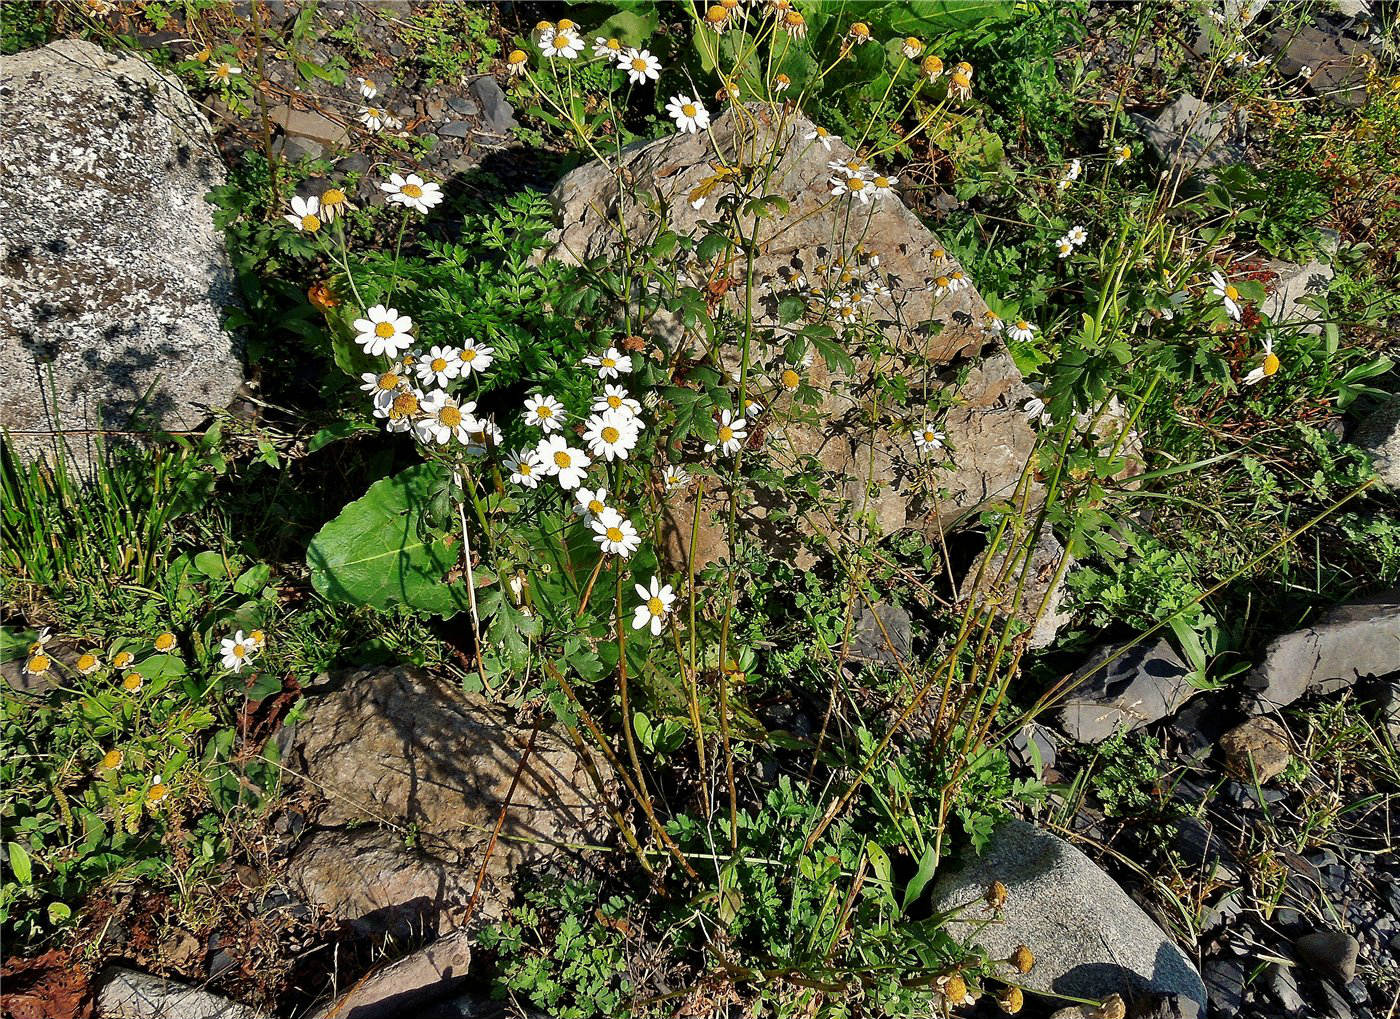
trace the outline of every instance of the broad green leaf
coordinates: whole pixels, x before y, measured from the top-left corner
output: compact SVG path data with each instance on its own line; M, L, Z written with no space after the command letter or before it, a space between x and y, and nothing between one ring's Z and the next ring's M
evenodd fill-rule
M248 595L253 594L261 590L270 577L271 569L268 564L256 564L243 572L232 585L236 593Z
M195 555L193 560L195 568L208 577L216 579L232 579L226 560L221 553L211 550L206 550Z
M28 852L18 842L9 842L8 847L8 853L10 868L17 882L22 885L28 885L32 883L32 864Z
M469 607L465 581L450 582L447 575L459 562L458 551L439 534L422 535L422 510L445 481L441 466L425 463L375 483L363 497L347 505L337 517L326 524L310 543L307 559L314 588L331 600L380 608L403 605L448 617Z

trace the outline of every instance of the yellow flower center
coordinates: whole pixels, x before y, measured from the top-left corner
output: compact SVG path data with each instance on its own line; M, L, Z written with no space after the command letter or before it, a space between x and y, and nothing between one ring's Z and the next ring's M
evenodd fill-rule
M1263 372L1265 376L1270 376L1274 374L1279 370L1280 362L1276 355L1269 353L1265 358L1262 367Z
M926 430L923 434L923 437L926 442L933 442L935 438L935 432Z
M1019 330L1024 330L1028 329L1028 322L1025 320L1018 320L1016 325Z
M907 37L904 41L905 48L916 52L922 49L923 46L922 41L915 37Z
M609 527L606 531L606 537L612 542L616 543L622 541L624 537L623 531L616 527Z
M320 218L313 214L308 214L301 217L301 225L303 229L309 232L314 232L320 229L321 223Z
M819 126L816 129L816 134L818 138L824 138L829 136L829 132L823 127Z
M255 629L248 634L248 642L256 646L261 646L264 642L265 636L263 631Z
M417 397L411 393L403 393L396 396L391 406L391 416L399 418L409 416L418 412L419 404Z
M553 456L554 463L560 468L567 468L571 466L571 456L565 451L560 451L556 452Z
M732 428L727 425L721 425L718 430L718 437L721 443L727 443L733 440L734 434Z
M588 502L587 507L590 513L597 515L601 514L605 508L603 502L597 499L593 499Z
M133 692L140 689L143 684L143 677L138 672L133 672L126 675L123 680L122 685L125 690Z
M410 183L404 185L400 190L401 193L411 198L420 198L423 194L423 189L418 185Z
M346 194L339 188L330 188L321 196L321 205L324 207L332 207L346 202Z
M635 70L640 72L648 70L649 64L645 59L638 57L631 60L631 67Z
M600 359L601 366L610 368L615 367L616 363L615 359L606 356Z
M372 119L382 119L384 112L377 108L369 107L366 111L367 116Z
M51 665L51 660L47 655L41 654L37 654L31 657L27 665L27 670L31 673L41 673L47 671Z
M784 16L784 22L787 27L792 28L798 28L805 25L805 18L798 12L794 10L788 10Z
M376 383L378 389L382 391L391 391L397 388L401 382L400 377L397 373L390 371L379 376Z
M853 192L862 190L866 185L866 183L862 178L854 177L848 181L848 186Z
M165 632L158 636L154 643L156 650L164 652L169 650L176 644L176 639L173 633Z
M560 32L567 32L571 31L576 27L575 23L568 19L560 19L557 25L557 30Z
M707 19L713 22L722 22L728 17L728 10L722 6L714 5L709 8L706 15Z
M382 321L375 325L374 334L381 338L388 338L394 336L396 332L396 327L392 322Z
M1233 301L1238 301L1240 294L1234 285L1227 285L1224 289L1224 294L1226 298Z
M441 408L438 413L438 421L442 424L452 428L459 426L462 421L462 415L460 409L452 405L448 405Z
M942 288L946 288L951 283L948 277L941 276L935 279L935 286Z
M956 271L951 274L951 279L954 281L961 281L964 279L964 275L960 271Z
M781 375L781 381L785 388L790 389L796 389L800 382L800 378L797 372L791 369L785 369Z
M134 660L134 656L128 652L120 652L113 658L113 666L116 668L124 668Z
M228 77L230 73L230 67L226 64L222 64L217 66L215 73L217 77L224 78Z
M523 461L518 466L518 473L523 476L527 477L532 475L532 466L529 462Z
M554 413L551 407L545 403L536 408L537 417L542 418L552 418Z
M231 650L232 655L236 658L241 659L245 658L247 653L246 646L240 643L241 644L235 644Z
M850 31L852 35L858 38L868 38L870 34L870 30L866 24L857 22L853 24Z
M682 114L687 117L694 117L697 113L697 108L694 104L686 103L681 106Z
M460 360L466 363L471 363L476 357L478 352L473 348L467 347L460 354Z
M658 597L653 596L647 600L647 607L650 614L654 616L661 616L665 610L662 600Z
M886 189L891 186L888 178L884 176L876 176L872 182L875 187L879 189Z
M606 48L614 52L618 52L622 49L620 40L613 38L609 38L605 44Z
M433 359L430 363L431 370L435 372L441 372L445 370L447 366L447 361L443 358L439 357Z
M168 794L168 788L162 781L156 781L146 793L148 801L153 802L158 802L164 799Z
M511 52L508 58L508 63L515 65L519 65L524 64L527 59L527 54L523 51L518 49Z
M620 397L613 395L608 395L606 398L606 402L611 409L619 409L622 405L622 400Z
M970 87L970 78L965 74L961 72L955 72L952 76L952 81L955 87L962 88L966 88Z
M111 770L120 766L123 760L123 755L121 751L114 749L106 753L102 759L100 767L105 770Z
M85 671L93 669L98 665L96 656L91 653L85 653L78 658L76 665L79 671Z
M616 427L610 426L605 426L600 433L601 438L608 443L616 443L620 437L620 431Z

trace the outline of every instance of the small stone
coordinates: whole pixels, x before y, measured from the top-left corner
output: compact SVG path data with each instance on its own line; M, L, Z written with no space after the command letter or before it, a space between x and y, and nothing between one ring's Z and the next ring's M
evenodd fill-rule
M1202 970L1202 975L1210 1002L1216 1015L1237 1016L1243 1004L1247 974L1245 967L1236 960L1218 957L1205 960Z
M465 981L471 957L469 934L466 930L458 930L374 972L315 1015L314 1019L327 1019L334 1016L352 1016L356 1019L398 1019L409 1014L421 1014L417 1007L450 993Z
M1049 647L1062 627L1072 619L1074 612L1065 604L1064 581L1073 558L1061 564L1068 554L1047 525L1027 554L1025 549L1028 539L1016 539L1008 529L996 554L989 560L985 551L974 560L960 587L959 598L967 601L975 596L979 604L995 602L1001 615L1006 616L1019 586L1021 597L1015 616L1030 628L1028 647L1037 650ZM1015 568L1007 570L1005 566L1009 555Z
M1210 823L1188 817L1177 820L1173 847L1188 867L1205 872L1206 877L1227 883L1236 883L1239 879L1239 867L1234 855L1221 842Z
M479 105L471 100L459 97L454 97L447 100L447 106L455 113L462 117L476 116L480 111Z
M351 135L348 126L314 110L299 110L285 104L272 108L269 112L269 120L281 128L286 135L313 140L331 148L341 148L349 143Z
M1275 719L1267 716L1261 716L1250 719L1221 737L1220 747L1224 755L1226 768L1244 783L1267 782L1283 772L1291 761L1291 746L1287 729Z
M1134 729L1158 720L1176 711L1199 690L1187 680L1190 670L1167 641L1163 640L1141 642L1125 650L1114 647L1102 648L1071 675L1079 681L1068 692L1056 715L1059 727L1072 738L1081 743L1099 743L1120 728Z
M322 144L312 139L283 135L273 140L273 152L288 162L294 163L308 159L312 160L321 158L325 152Z
M445 138L466 138L473 132L473 125L466 121L451 121L440 126L436 131L439 136Z
M1365 103L1368 49L1366 41L1335 20L1322 16L1315 25L1292 25L1278 28L1265 43L1278 55L1277 74L1294 79L1305 67L1313 72L1306 80L1309 90L1338 104L1349 107L1360 107Z
M514 116L514 111L496 79L488 74L473 79L469 85L469 90L480 108L483 129L491 134L506 135L518 126Z
M1354 1013L1347 996L1328 981L1323 981L1318 985L1319 995L1322 1001L1322 1014L1330 1019L1353 1019Z
M1012 746L1024 766L1040 771L1054 769L1057 762L1055 736L1052 731L1036 722L1030 722L1025 725L1013 736Z
M343 174L366 174L371 166L370 161L366 156L357 153L345 157L337 161L335 165L336 171Z
M1302 306L1300 300L1325 293L1335 273L1330 265L1314 260L1302 265L1275 260L1266 264L1265 269L1276 278L1268 285L1268 295L1259 308L1260 313L1267 316L1274 324L1289 324L1301 326L1300 332L1319 335L1323 329L1321 313L1315 309Z
M1301 1013L1305 1003L1300 993L1295 975L1289 967L1275 963L1268 966L1264 975L1264 986L1274 1000L1290 1015Z
M1356 973L1360 945L1354 937L1340 930L1317 930L1297 939L1294 946L1299 959L1320 973L1336 977L1344 984L1352 980Z
M908 660L912 651L913 631L911 618L904 609L893 603L880 602L875 604L873 613L870 606L865 606L853 632L848 654L851 660L868 664L893 666Z

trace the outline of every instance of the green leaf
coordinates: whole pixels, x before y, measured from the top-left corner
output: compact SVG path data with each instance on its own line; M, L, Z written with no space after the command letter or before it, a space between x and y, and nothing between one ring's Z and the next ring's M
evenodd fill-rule
M367 422L350 420L341 420L317 431L308 442L307 453L314 453L330 444L359 433L377 431L375 427Z
M195 568L208 577L215 579L233 579L223 555L219 552L211 550L206 550L195 555L193 560Z
M794 295L790 295L781 299L778 304L778 315L780 324L785 324L795 321L803 315L806 305L802 298Z
M244 571L233 584L234 592L247 595L254 594L266 585L271 573L270 565L265 564L257 564Z
M18 843L11 841L8 845L8 853L10 868L16 880L22 885L28 885L32 883L32 865L30 857L26 850Z
M920 859L916 873L907 883L901 905L901 910L907 912L911 904L915 901L932 878L935 872L937 864L937 857L934 843L929 841Z
M469 607L465 580L449 583L446 576L458 562L458 552L438 534L422 536L422 511L445 482L444 469L436 464L422 464L374 484L362 498L349 504L314 537L306 553L314 588L330 600L385 609L399 604L448 617Z
M247 691L246 696L248 701L256 703L261 701L282 691L283 685L281 681L277 676L267 673L261 673Z

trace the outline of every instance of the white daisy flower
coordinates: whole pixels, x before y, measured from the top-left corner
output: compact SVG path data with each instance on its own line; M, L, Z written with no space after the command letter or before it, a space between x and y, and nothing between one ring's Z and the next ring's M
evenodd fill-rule
M469 440L466 452L470 455L484 455L491 449L500 446L503 438L503 434L492 418L477 419L477 427L469 432Z
M583 363L588 366L595 368L600 379L616 378L632 371L632 360L630 356L623 354L614 347L610 347L602 355L591 355L584 358Z
M666 112L675 121L678 133L696 133L708 129L711 116L700 101L683 94L672 96L666 107Z
M149 786L144 796L149 804L156 804L161 802L169 796L169 787L164 781L160 774L156 773L149 776Z
M896 175L874 175L869 182L873 192L873 196L878 199L895 193L895 189L898 182Z
M639 584L633 585L641 601L636 608L632 625L634 629L649 628L653 636L659 636L663 628L665 619L669 613L676 596L671 585L662 585L657 577L653 575L649 587Z
M1087 231L1081 226L1077 225L1070 228L1065 237L1072 245L1079 246L1083 244L1087 241Z
M399 204L425 214L442 201L443 197L440 187L437 183L427 182L417 174L410 174L403 176L397 173L391 173L389 183L379 185L380 189L388 194L388 203Z
M399 126L399 121L384 108L371 105L359 108L359 120L368 131L375 133L385 128L393 129Z
M999 314L989 309L984 313L983 320L984 328L988 331L996 335L1002 334L1007 328L1004 320Z
M506 461L506 467L510 472L510 482L532 489L537 488L541 478L548 475L537 452L533 449L521 449L512 454Z
M604 553L616 554L624 558L628 557L640 546L640 538L633 524L615 509L607 508L592 521L591 526L596 540Z
M591 407L592 411L602 413L609 411L615 411L635 417L639 416L641 412L641 403L629 396L623 386L612 384L606 384L604 394L595 399ZM637 428L643 427L643 423L638 419Z
M567 416L562 404L550 394L536 394L526 398L523 418L526 424L543 429L546 434L561 428Z
M413 427L418 440L426 444L433 443L444 445L454 438L463 445L468 444L476 423L472 415L476 405L472 402L460 405L448 394L440 389L425 395L420 407L424 415L414 421Z
M221 661L223 667L238 674L256 653L257 649L256 645L246 637L242 630L238 630L230 637L222 639L220 647Z
M411 388L406 388L394 393L385 393L376 395L373 411L375 417L385 419L387 430L391 432L408 432L413 426L415 421L422 411L423 405L427 398L422 392Z
M357 333L356 340L370 356L385 356L396 357L411 347L414 341L410 333L413 326L410 316L400 316L395 308L387 308L381 304L369 308L365 318L355 320L354 327Z
M942 449L946 438L943 432L935 429L928 425L924 425L913 432L913 438L916 448L921 452L932 452Z
M1251 386L1256 385L1277 372L1280 366L1279 358L1274 354L1272 338L1266 338L1263 347L1263 360L1244 377L1244 383Z
M1019 342L1029 342L1033 339L1034 333L1038 331L1038 327L1024 319L1019 319L1008 327L1006 331L1010 338Z
M434 384L440 387L446 387L451 379L458 377L463 366L457 348L434 346L416 362L416 370L420 384L426 385Z
M461 363L460 374L465 379L473 373L483 373L490 367L494 360L494 348L488 345L482 344L474 339L467 339L458 354L458 358Z
M1228 283L1222 274L1218 270L1211 273L1212 294L1220 299L1230 318L1238 322L1241 318L1240 294L1233 285Z
M666 491L673 491L688 484L690 477L684 469L678 466L668 466L663 473L662 481Z
M207 73L211 81L228 83L233 78L242 74L242 68L229 62L225 61L210 66Z
M662 68L659 59L647 50L634 48L618 58L617 65L619 69L626 71L630 82L637 84L644 84L657 79Z
M1115 157L1114 166L1120 166L1132 157L1132 148L1125 144L1118 147L1114 150Z
M941 275L937 277L932 281L932 285L935 296L940 297L946 296L953 291L950 277Z
M948 290L955 293L967 288L971 285L970 281L961 270L952 270L948 276Z
M1073 158L1069 163L1064 172L1064 178L1070 180L1076 180L1080 177L1082 170L1081 160L1077 158Z
M543 463L545 472L550 476L557 477L561 487L567 491L579 487L586 476L587 469L592 461L583 451L569 446L566 438L561 435L542 438L536 447L536 454Z
M827 152L831 151L832 142L840 140L839 136L833 135L824 128L817 125L813 131L803 136L805 141L816 141L823 145Z
M862 205L869 204L876 191L863 174L855 176L830 178L832 194L839 197L848 193L859 199Z
M849 177L859 176L868 180L870 175L863 161L854 155L850 160L836 160L827 162L828 167L840 176Z
M717 426L717 434L715 443L707 443L704 448L705 452L712 452L718 449L722 455L733 456L737 454L747 436L746 419L741 417L735 418L728 409L722 409Z
M366 77L361 76L357 78L359 85L359 91L362 97L368 100L374 99L378 94L378 86L376 82Z
M336 216L348 211L352 211L355 207L348 199L343 189L336 187L329 187L319 197L320 210L319 215L325 223L333 222Z
M616 38L596 37L592 52L595 57L616 61L620 62L624 51L622 43Z
M580 487L574 493L576 502L581 513L590 521L603 513L607 508L606 501L607 493L606 488L602 487L595 489Z
M292 225L300 232L315 233L321 228L322 222L319 198L312 196L308 197L294 196L290 204L292 212L284 215L284 219Z
M607 460L626 459L629 452L637 445L639 431L636 417L627 412L610 410L589 417L585 423L583 439L595 456L602 456Z
M1057 257L1062 260L1067 259L1074 250L1074 245L1068 236L1063 236L1055 241L1055 245L1057 253Z
M552 58L561 57L567 60L573 60L583 51L584 44L581 38L571 30L560 31L556 30L542 34L538 42L539 47L545 56Z

